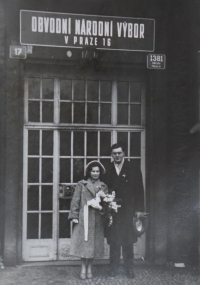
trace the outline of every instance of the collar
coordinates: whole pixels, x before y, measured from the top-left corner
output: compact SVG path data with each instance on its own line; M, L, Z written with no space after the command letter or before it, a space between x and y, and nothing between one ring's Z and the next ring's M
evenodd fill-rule
M121 169L124 163L125 160L124 157L120 164L118 164L114 162L114 165Z
M86 179L88 180L83 179L82 182L86 187L93 195L95 198L96 194L94 190L94 184L90 178ZM105 187L105 183L99 180L95 181L99 183L96 185L102 187L101 191L102 189L103 191Z
M90 183L94 184L89 177L86 181L84 178L81 182L86 185L86 184ZM102 181L100 180L96 180L98 181L100 185L105 186L105 183Z

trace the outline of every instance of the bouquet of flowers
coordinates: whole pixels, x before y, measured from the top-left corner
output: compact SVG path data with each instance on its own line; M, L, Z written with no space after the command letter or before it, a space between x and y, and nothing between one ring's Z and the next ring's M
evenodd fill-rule
M115 191L112 192L112 194L106 194L101 190L96 194L96 198L99 199L100 199L100 203L102 204L105 211L105 219L108 220L108 227L110 227L112 225L113 221L113 214L118 212L118 208L122 207L120 206L122 205L118 205L116 199L115 195Z
M111 226L113 222L113 214L117 212L119 207L121 207L121 205L118 205L116 201L115 194L114 190L112 193L113 194L107 194L104 192L99 188L100 191L96 193L96 197L87 202L87 203L84 207L84 229L85 241L88 241L88 224L89 206L96 207L94 208L101 210L103 207L104 213L104 217L107 222L108 220L108 226ZM102 205L102 206L100 205L101 203Z

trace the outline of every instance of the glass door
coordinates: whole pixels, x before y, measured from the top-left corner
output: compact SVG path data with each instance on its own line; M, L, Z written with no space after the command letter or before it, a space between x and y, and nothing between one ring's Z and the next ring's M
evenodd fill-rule
M24 179L23 202L23 261L60 260L72 259L69 255L70 240L72 232L72 225L68 220L71 200L76 183L83 178L85 165L91 160L98 159L106 166L110 163L110 145L118 141L123 143L126 148L126 158L133 160L142 169L144 182L145 180L145 150L144 105L145 86L142 82L110 80L106 79L78 78L64 78L41 76L36 75L25 78L25 98L24 151ZM136 256L141 257L140 248L137 244L135 250ZM105 244L105 259L109 257L109 247Z

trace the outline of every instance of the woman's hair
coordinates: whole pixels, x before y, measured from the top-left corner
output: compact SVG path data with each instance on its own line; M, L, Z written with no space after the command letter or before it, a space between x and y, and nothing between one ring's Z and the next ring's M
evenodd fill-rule
M91 178L90 174L92 170L93 167L99 167L100 173L99 179L101 179L103 175L103 170L99 163L98 162L94 162L90 164L87 169L85 175L84 179L86 179Z

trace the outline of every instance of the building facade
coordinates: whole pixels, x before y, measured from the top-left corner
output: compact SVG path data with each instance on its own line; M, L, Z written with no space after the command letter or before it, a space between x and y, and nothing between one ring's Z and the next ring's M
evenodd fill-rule
M10 1L2 2L0 9L1 17L1 79L1 213L1 254L5 264L10 266L31 261L72 260L68 255L72 226L67 220L71 197L75 185L84 176L84 166L93 159L98 159L106 166L110 160L110 145L118 141L126 145L126 157L141 168L145 187L145 202L146 210L149 214L149 229L134 246L135 258L145 258L158 264L175 263L182 262L188 265L198 265L199 224L198 207L199 202L198 132L193 135L189 131L198 121L198 17L199 6L198 1L161 1L157 0L145 1L99 1L94 4L92 1L60 1L40 1L40 3L29 3L18 0L14 4ZM147 58L149 54L158 56L155 60L162 61L166 57L166 68L147 68ZM105 261L109 256L109 247L105 244ZM24 48L27 54L23 59Z

